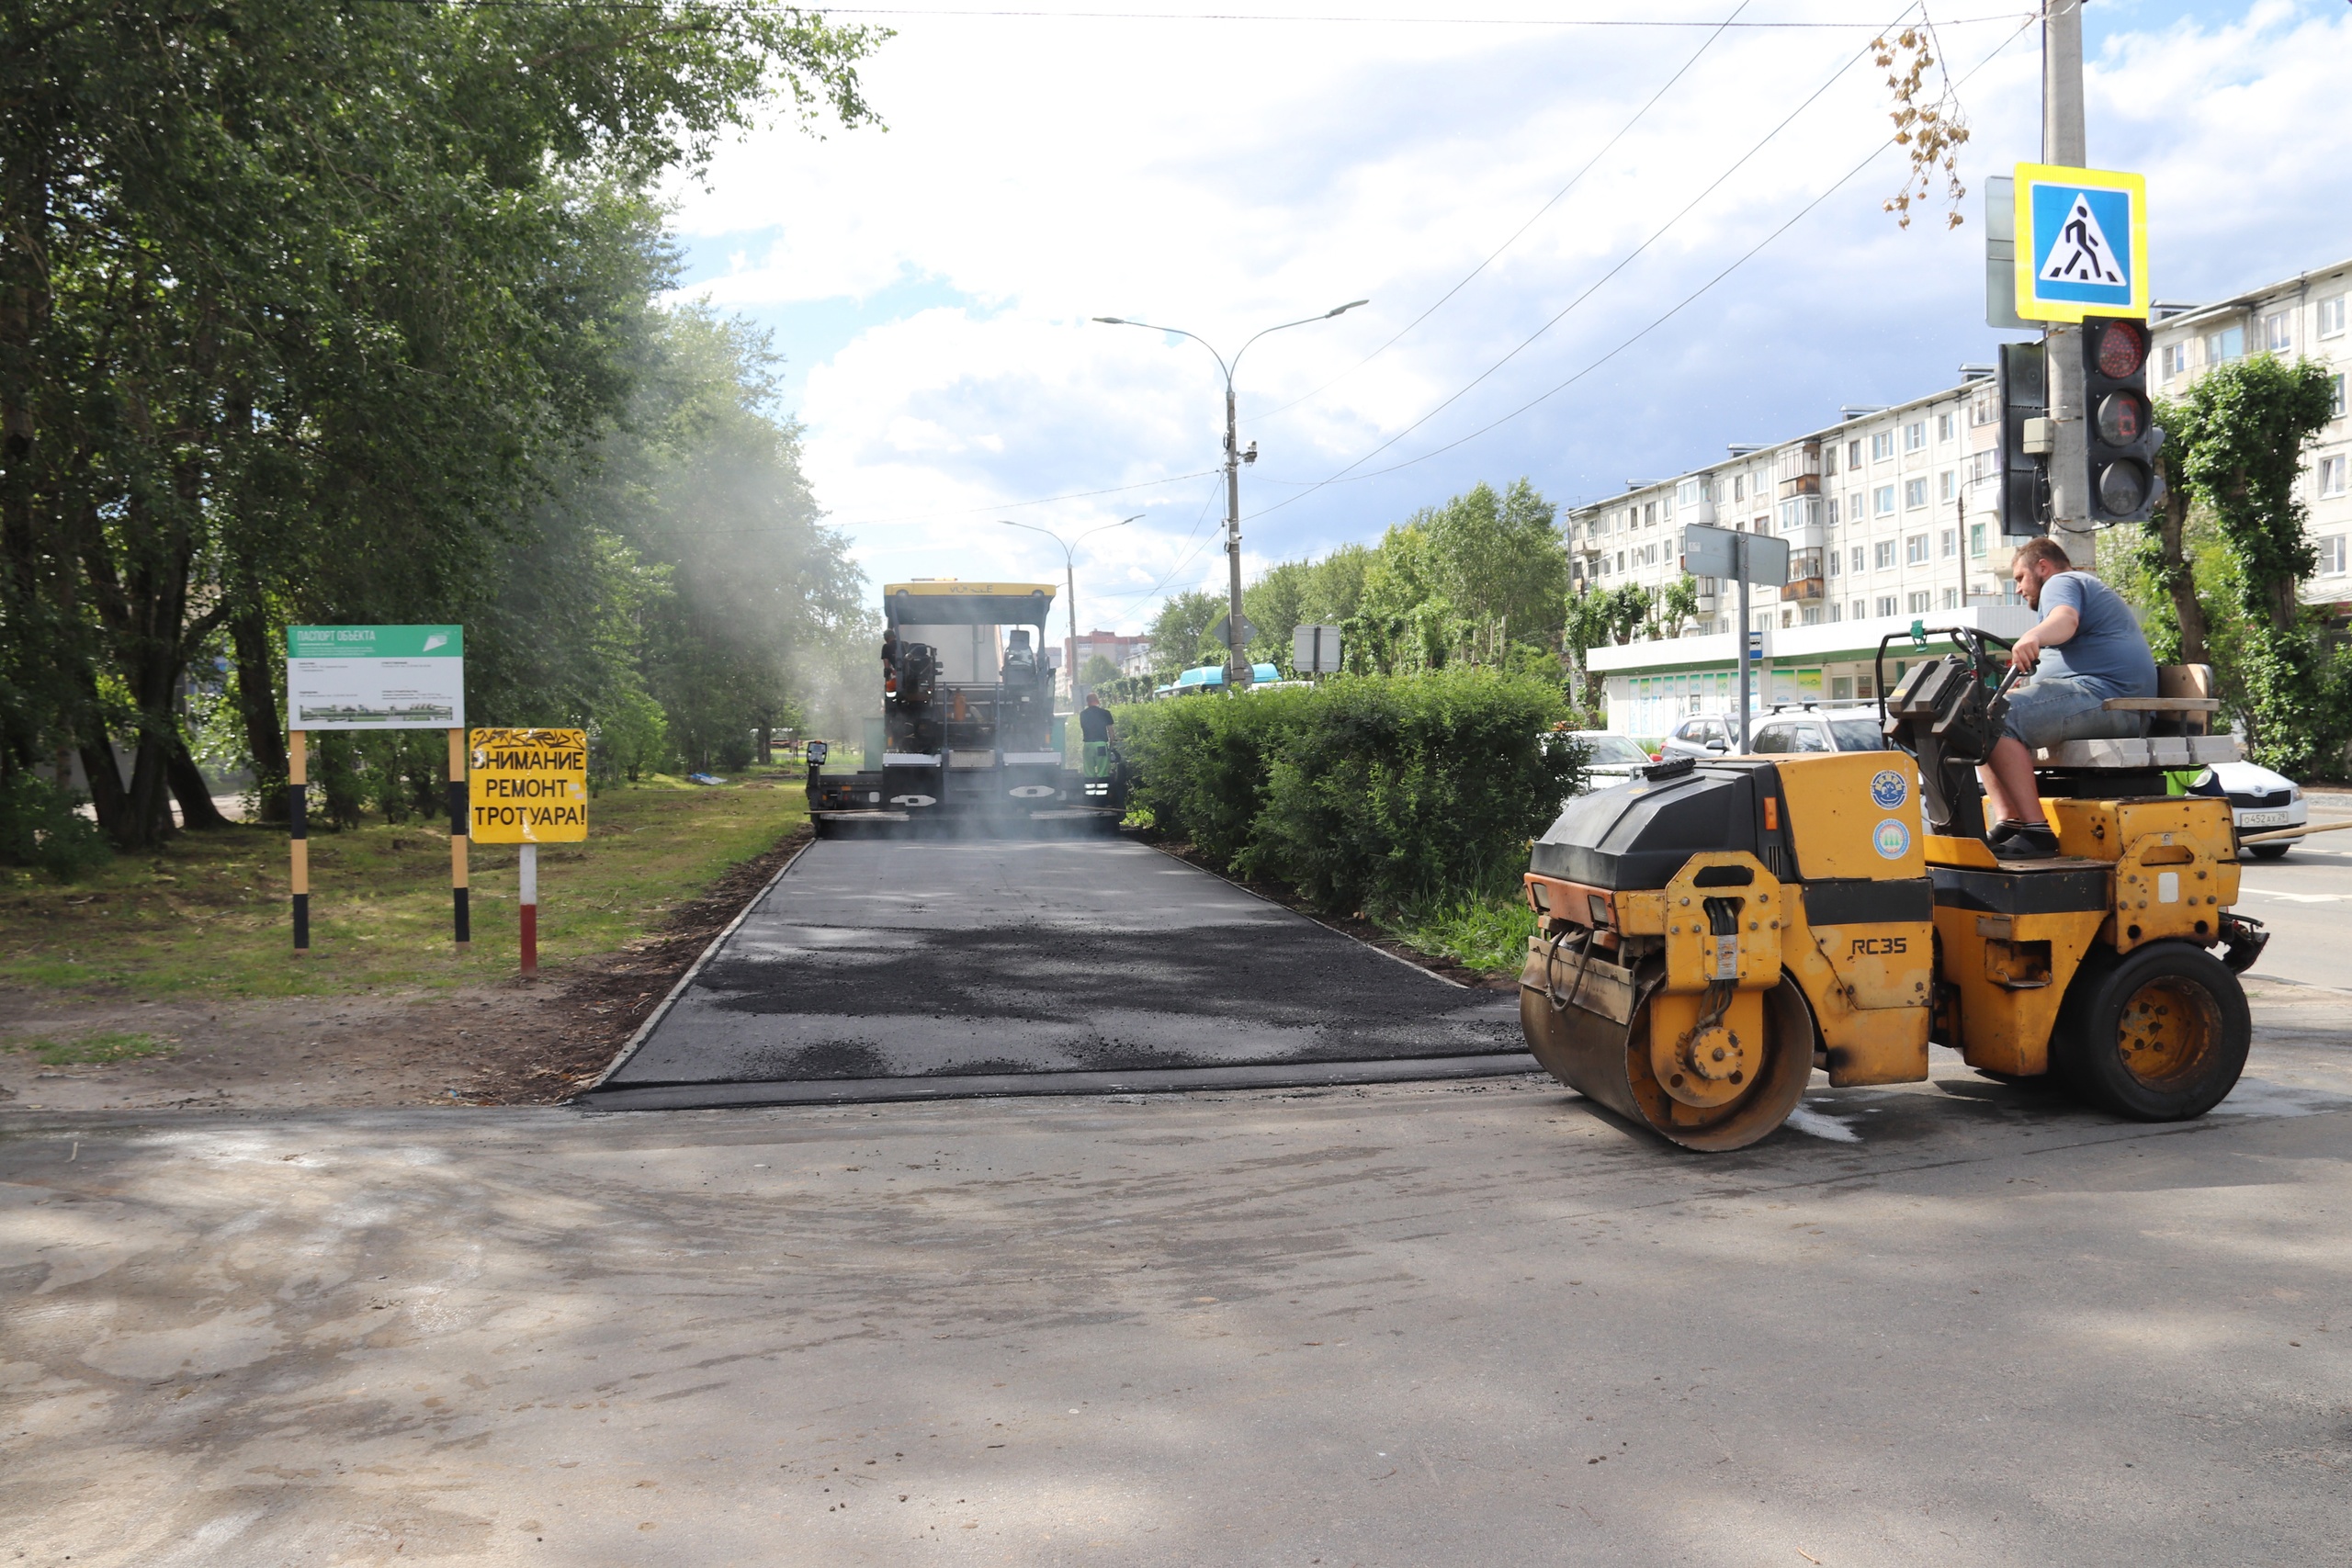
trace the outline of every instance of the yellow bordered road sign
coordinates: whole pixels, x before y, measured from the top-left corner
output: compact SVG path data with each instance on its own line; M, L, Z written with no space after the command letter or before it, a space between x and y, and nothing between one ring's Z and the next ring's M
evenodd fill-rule
M2088 316L2146 316L2149 312L2145 178L2138 174L2021 163L2014 172L2016 315L2037 321L2079 322Z
M583 840L587 835L587 750L583 729L477 728L470 732L469 796L469 836L477 842L530 844Z

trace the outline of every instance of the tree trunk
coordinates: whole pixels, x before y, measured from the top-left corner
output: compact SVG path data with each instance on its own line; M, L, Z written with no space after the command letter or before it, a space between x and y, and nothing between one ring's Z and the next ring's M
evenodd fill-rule
M2179 631L2181 662L2191 664L2209 663L2207 620L2201 602L2198 599L2192 573L2185 556L2185 532L2190 503L2190 495L2185 486L2167 490L2163 504L2159 522L2161 551L2160 578L2172 601Z
M214 805L208 782L204 779L182 737L175 736L166 756L166 778L171 793L179 807L181 827L191 831L229 828L232 824Z
M286 790L288 759L286 738L276 700L277 693L269 655L267 622L256 607L233 616L228 623L238 675L238 696L247 750L256 778L257 820L281 824L288 819Z

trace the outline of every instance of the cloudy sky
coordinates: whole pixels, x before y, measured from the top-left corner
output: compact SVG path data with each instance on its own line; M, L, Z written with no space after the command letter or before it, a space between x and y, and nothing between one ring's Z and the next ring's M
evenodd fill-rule
M1112 314L1193 331L1227 355L1254 332L1365 297L1364 309L1265 337L1239 363L1240 435L1263 454L1243 479L1245 562L1253 569L1359 539L1476 482L1526 476L1563 507L1826 423L1841 403L1891 402L1949 385L1996 340L1982 323L1982 177L2039 156L2039 28L2006 0L1943 0L1932 12L1967 119L1965 225L1947 230L1937 204L1905 231L1881 208L1900 185L1883 76L1866 51L1900 0L970 0L831 13L897 28L864 75L888 132L764 130L724 150L704 181L678 190L675 226L688 260L683 291L772 328L819 496L876 582L912 575L1060 579L1060 549L1000 518L1075 534L1141 513L1080 548L1080 607L1088 623L1136 630L1167 592L1222 582L1221 374L1199 344L1089 319ZM2238 6L2102 0L2086 8L2089 162L2149 175L2155 297L2205 300L2352 254L2352 9L2338 0L2263 0Z

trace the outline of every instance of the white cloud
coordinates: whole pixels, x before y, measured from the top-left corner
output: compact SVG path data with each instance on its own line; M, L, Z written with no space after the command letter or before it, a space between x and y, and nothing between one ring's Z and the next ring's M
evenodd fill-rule
M1094 541L1080 599L1132 626L1149 613L1149 588L1223 581L1217 485L1203 478L1004 513L1007 502L1163 480L1217 462L1222 383L1197 344L1087 321L1111 313L1190 327L1227 350L1253 330L1369 294L1371 308L1260 342L1241 367L1243 433L1265 456L1245 477L1245 514L1280 502L1414 421L1563 308L1820 85L1868 34L1765 29L1728 33L1577 188L1444 309L1366 367L1352 368L1523 222L1700 44L1689 30L910 18L864 74L889 133L767 131L723 152L706 185L681 191L678 227L703 263L691 293L787 324L832 301L862 309L917 278L940 298L863 323L808 367L802 402L812 479L876 576L1059 574L1058 550L994 521L1000 513L1075 533L1138 511L1146 520ZM1985 353L1978 196L1962 230L1897 229L1878 209L1898 175L1886 157L1684 314L1533 412L1448 454L1385 477L1325 488L1247 525L1246 565L1360 537L1476 479L1530 474L1555 499L1576 500L1826 420L1838 403L1916 395ZM2150 174L2158 293L2206 298L2335 258L2343 250L2352 123L2335 104L2351 26L2336 8L2262 1L2231 18L2163 21L2109 6L2088 78L2093 162ZM1849 169L1885 131L1883 74L1864 61L1631 267L1501 371L1367 468L1428 452L1570 377L1697 287ZM1969 84L1968 181L2039 153L2038 54L2030 32ZM2011 32L2007 21L1950 29L1951 58L1965 69ZM1851 17L1823 4L1775 15Z

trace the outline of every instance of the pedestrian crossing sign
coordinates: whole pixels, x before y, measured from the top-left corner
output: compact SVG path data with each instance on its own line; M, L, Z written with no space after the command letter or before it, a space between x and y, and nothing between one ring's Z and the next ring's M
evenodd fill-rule
M2017 315L2029 320L2078 323L2086 316L2147 316L2145 177L2133 174L2021 163L2015 173Z

